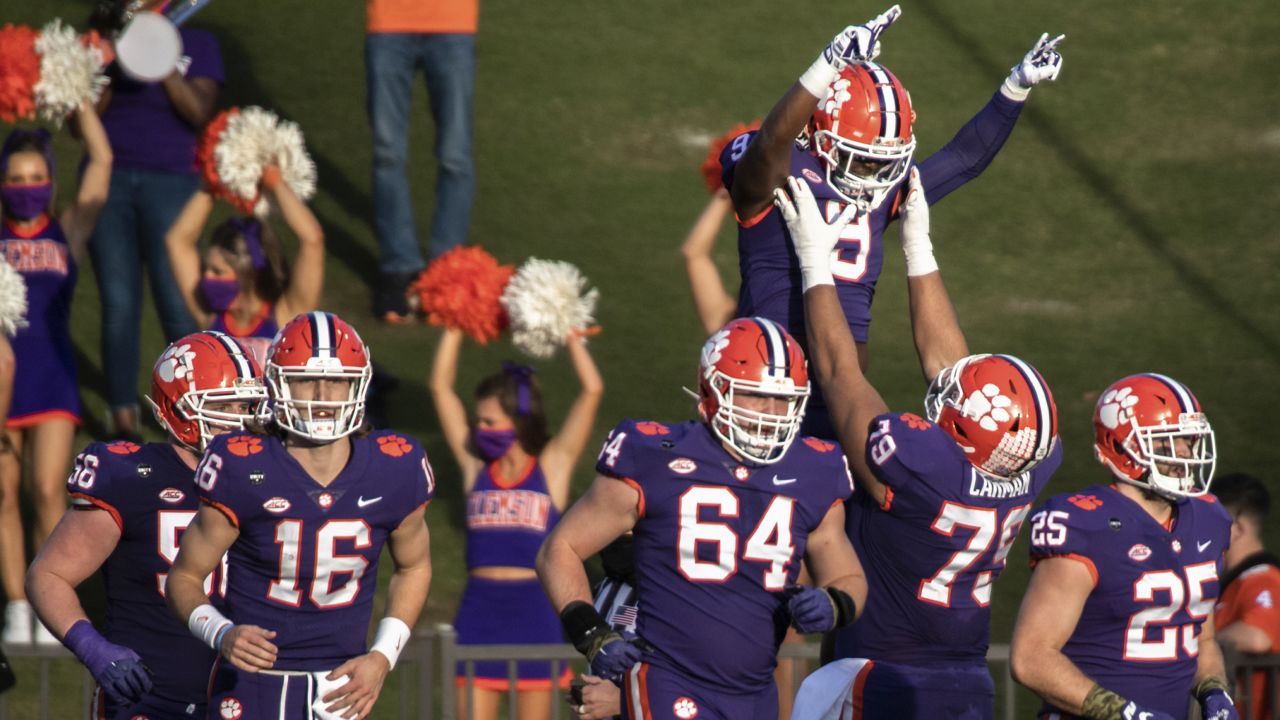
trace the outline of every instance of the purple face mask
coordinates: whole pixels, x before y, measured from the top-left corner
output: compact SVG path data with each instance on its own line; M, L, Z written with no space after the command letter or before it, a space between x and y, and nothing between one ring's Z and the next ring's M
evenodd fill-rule
M474 428L472 434L472 443L482 460L489 462L502 457L516 441L516 433L514 429L494 430Z
M225 279L205 277L200 281L199 289L210 309L216 312L224 312L229 309L234 300L239 294L239 281L235 279Z
M3 205L6 213L20 220L28 220L36 217L45 211L51 202L53 189L51 182L37 185L8 185L0 186L0 201Z

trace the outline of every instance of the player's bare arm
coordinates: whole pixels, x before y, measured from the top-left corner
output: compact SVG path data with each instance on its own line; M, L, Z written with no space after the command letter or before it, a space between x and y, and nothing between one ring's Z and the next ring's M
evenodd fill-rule
M351 659L332 671L326 679L332 681L347 677L344 683L323 697L327 711L351 718L364 718L370 713L379 696L386 678L408 641L428 595L432 573L430 558L429 532L422 511L409 514L396 530L388 535L387 547L395 568L389 583L386 615L380 623L372 647L368 653Z
M914 340L925 381L930 383L943 370L969 355L968 347L934 257L931 238L930 211L918 168L913 167L909 174L906 198L900 207L900 235L907 273L911 322Z
M118 543L121 532L109 513L103 510L88 510L75 510L65 513L28 569L26 576L26 590L28 598L39 617L55 636L62 640L73 624L87 618L74 589L101 567Z
M1212 608L1201 623L1198 644L1197 668L1192 693L1201 706L1201 717L1207 720L1238 720L1239 716L1236 712L1228 692L1229 686L1226 680L1225 662L1215 634L1214 625L1214 612Z
M1076 628L1086 601L1094 586L1094 580L1087 566L1073 558L1052 557L1039 560L1023 599L1012 637L1010 667L1014 678L1052 704L1070 712L1080 714L1097 684L1082 672L1063 654L1062 649ZM1125 703L1113 694L1120 702L1116 708L1117 712Z
M277 648L271 641L277 633L252 625L235 625L212 608L203 587L203 579L211 574L239 535L239 530L221 510L203 504L192 523L182 535L178 553L166 584L166 600L171 612L195 634L216 650L237 668L250 672L271 668L275 663Z
M868 466L863 452L873 418L888 411L886 403L863 374L856 346L837 296L828 260L829 255L843 229L855 216L856 206L850 204L831 225L826 222L807 183L803 179L787 178L788 192L778 191L775 197L793 240L802 271L810 362L826 397L830 418L856 479L882 505L887 489L875 476Z
M849 26L832 40L810 67L769 112L736 168L731 193L734 207L740 219L756 217L772 203L774 190L782 186L790 169L790 153L797 137L805 127L817 104L825 97L827 88L845 65L873 59L879 52L879 35L897 19L902 11L895 5L862 26Z
M604 391L603 379L586 345L586 337L575 335L566 339L565 348L580 384L580 389L559 432L550 440L539 457L548 483L548 489L554 503L561 511L568 505L572 472L589 439Z
M845 513L843 504L835 504L828 512L820 524L809 536L806 548L806 562L816 585L826 588L835 588L849 595L855 604L854 620L859 615L865 604L867 592L867 580L860 562L845 532Z
M640 493L628 484L612 477L597 476L587 492L568 510L544 543L537 556L537 570L539 578L554 608L559 612L574 601L591 602L590 586L582 561L596 554L612 541L634 527L639 517Z

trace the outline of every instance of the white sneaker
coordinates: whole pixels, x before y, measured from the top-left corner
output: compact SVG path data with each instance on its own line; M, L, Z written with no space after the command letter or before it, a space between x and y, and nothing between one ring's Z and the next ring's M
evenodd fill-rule
M33 618L34 636L34 644L41 646L57 646L61 644L54 634L49 630L46 627L38 618Z
M33 616L31 608L28 602L24 600L16 600L8 603L5 609L5 618L3 636L3 642L7 644L31 644L33 640L32 628Z

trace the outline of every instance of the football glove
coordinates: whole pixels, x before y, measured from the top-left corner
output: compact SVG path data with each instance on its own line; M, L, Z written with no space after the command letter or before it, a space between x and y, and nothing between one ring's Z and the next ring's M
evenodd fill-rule
M647 644L637 636L626 637L611 628L600 614L590 603L576 601L568 604L561 613L560 617L567 636L576 649L588 658L591 674L620 685L622 676L640 661Z
M792 625L801 633L823 633L843 627L852 622L856 613L856 607L852 598L842 591L835 588L823 588L803 586L795 586L785 591Z
M1223 679L1211 676L1203 679L1197 686L1194 693L1200 705L1202 719L1207 720L1239 720L1239 715L1227 691L1227 684Z
M842 30L824 49L822 53L798 81L815 97L822 98L826 96L828 87L845 66L871 60L878 56L880 51L879 35L900 16L901 12L899 5L895 5L863 25L851 25Z
M938 270L930 235L930 216L929 207L921 181L918 167L912 167L909 174L906 197L900 206L900 238L908 277L924 275Z
M857 215L860 210L856 205L848 205L832 224L827 223L807 182L803 178L789 177L786 183L787 190L775 189L775 202L789 231L802 273L803 290L807 290L818 285L835 285L830 266L830 256L843 230Z
M136 653L128 648L110 642L94 629L88 620L80 620L73 625L64 638L64 643L86 667L99 685L113 701L125 705L131 705L139 701L152 687L150 673Z
M1022 61L1011 69L1011 74L1004 84L1007 91L1017 99L1024 98L1031 88L1044 81L1054 81L1059 75L1063 60L1056 48L1066 35L1060 35L1050 40L1048 33L1044 33L1033 48L1025 55Z

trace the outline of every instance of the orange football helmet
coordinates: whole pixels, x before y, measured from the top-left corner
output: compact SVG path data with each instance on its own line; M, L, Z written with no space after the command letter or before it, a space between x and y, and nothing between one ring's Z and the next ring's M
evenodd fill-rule
M170 344L153 366L151 394L147 398L158 423L183 445L202 452L213 437L224 432L244 429L245 421L262 418L268 394L258 364L232 337L216 331L204 331L188 335ZM226 408L228 404L242 404L243 408Z
M332 313L316 311L297 316L278 332L269 351L265 374L277 425L289 433L317 442L329 442L347 436L363 425L367 392L372 373L369 351L353 327ZM340 400L298 399L291 383L317 379L349 380L347 398Z

